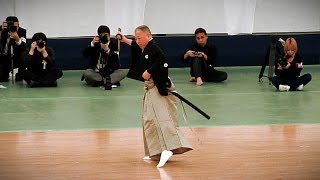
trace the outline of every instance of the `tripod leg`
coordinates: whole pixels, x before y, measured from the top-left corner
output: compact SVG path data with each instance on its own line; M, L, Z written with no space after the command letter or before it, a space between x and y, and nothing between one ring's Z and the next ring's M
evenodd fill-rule
M11 70L12 80L12 84L14 84L14 71L13 60L13 56L11 59Z

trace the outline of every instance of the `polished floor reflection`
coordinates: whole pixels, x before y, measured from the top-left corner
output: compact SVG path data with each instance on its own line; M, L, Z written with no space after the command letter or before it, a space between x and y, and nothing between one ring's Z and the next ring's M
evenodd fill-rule
M174 179L320 179L320 125L316 125L266 126L232 126L195 128L193 133L189 128L181 128L193 145L194 150L181 155L173 156L163 168L156 168L157 162L153 161L142 160L143 154L142 133L140 129L115 130L43 132L0 133L0 179L131 179L163 179L167 180Z

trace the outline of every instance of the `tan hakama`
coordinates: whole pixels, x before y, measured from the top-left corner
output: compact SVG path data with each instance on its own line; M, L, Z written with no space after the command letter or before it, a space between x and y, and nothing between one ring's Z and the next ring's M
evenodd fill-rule
M170 92L175 90L173 83L171 88L169 90L169 96L161 96L158 91L157 87L154 85L153 80L148 80L150 81L145 81L145 92L143 102L143 112L142 116L143 130L144 147L145 151L145 155L156 159L160 156L161 152L165 150L169 150L173 152L173 154L180 154L188 151L192 149L191 145L181 132L179 128L177 117L177 113L176 98Z

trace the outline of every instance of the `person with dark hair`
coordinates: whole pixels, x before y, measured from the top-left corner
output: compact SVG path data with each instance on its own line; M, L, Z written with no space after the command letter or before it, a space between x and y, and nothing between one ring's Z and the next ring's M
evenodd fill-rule
M302 57L297 53L298 49L297 43L295 39L291 37L288 37L284 43L284 56L277 59L276 58L275 67L275 72L276 76L270 78L270 80L275 87L280 91L296 91L296 90L300 91L304 89L304 86L310 82L312 78L311 74L308 73L301 76L300 75L301 72L303 67Z
M177 117L176 97L171 92L175 91L174 85L168 75L168 66L166 58L162 50L153 39L149 27L145 25L140 25L135 30L135 40L128 39L119 32L121 36L121 41L131 46L132 55L132 64L128 73L128 77L138 80L144 81L144 87L145 91L143 101L143 112L142 117L144 146L145 154L144 160L150 159L159 161L157 168L163 167L172 155L185 153L193 148L184 136L179 128Z
M63 73L61 70L56 67L55 62L55 54L52 48L48 46L48 42L47 38L45 34L41 32L34 34L32 38L30 48L27 49L24 54L24 58L26 66L26 70L22 72L22 77L27 83L31 87L57 87L57 80L62 77Z
M115 42L111 41L110 34L110 30L108 26L103 25L99 26L97 31L98 35L94 36L90 43L90 45L84 49L83 55L87 58L89 58L89 62L87 67L83 75L82 80L84 79L88 85L95 87L96 86L101 86L105 85L106 89L110 90L114 87L120 86L120 81L124 79L127 75L127 71L123 69L120 69L121 67L119 60L118 49Z
M208 41L208 37L205 29L201 28L197 28L199 29L196 29L194 34L195 34L196 43L190 47L187 51L184 52L182 58L183 62L190 62L190 76L191 74L190 82L196 82L196 85L202 85L204 81L205 82L221 82L227 79L227 73L225 72L214 69L214 66L217 54L217 49L215 45L209 43Z
M23 63L23 60L22 55L26 47L26 29L23 28L19 26L19 22L17 17L13 16L8 16L0 28L0 81L8 81L9 77L9 73L15 68L18 68L18 72L15 76L15 80L17 81L21 81L22 80L20 72L23 71L25 67Z

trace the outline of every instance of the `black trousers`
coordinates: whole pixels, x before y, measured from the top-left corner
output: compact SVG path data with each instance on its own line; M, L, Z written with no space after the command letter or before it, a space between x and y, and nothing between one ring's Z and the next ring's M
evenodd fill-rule
M274 86L278 89L280 84L282 85L286 85L290 86L290 91L295 91L302 83L304 86L310 82L312 78L311 74L305 74L301 76L296 78L287 78L276 76L270 78L270 80Z
M60 69L53 69L47 72L47 73L40 76L31 71L27 70L21 72L21 76L29 85L31 81L35 81L39 83L39 84L44 86L48 86L56 82L56 80L62 77L63 73Z
M209 67L203 68L202 64L203 64L202 59L198 58L192 58L191 62L190 75L193 77L198 78L196 77L201 77L203 81L208 82L221 82L227 79L227 73L222 71L219 71L213 68L214 67Z
M18 68L18 73L17 71L16 77L22 75L20 74L23 70L24 72L25 67L24 67L23 63L19 57L17 61L17 57L15 58L14 58L13 62L11 57L7 55L2 55L1 53L0 58L0 82L8 81L9 77L9 73L13 70L11 69L14 68ZM13 63L13 67L12 68L12 63Z

